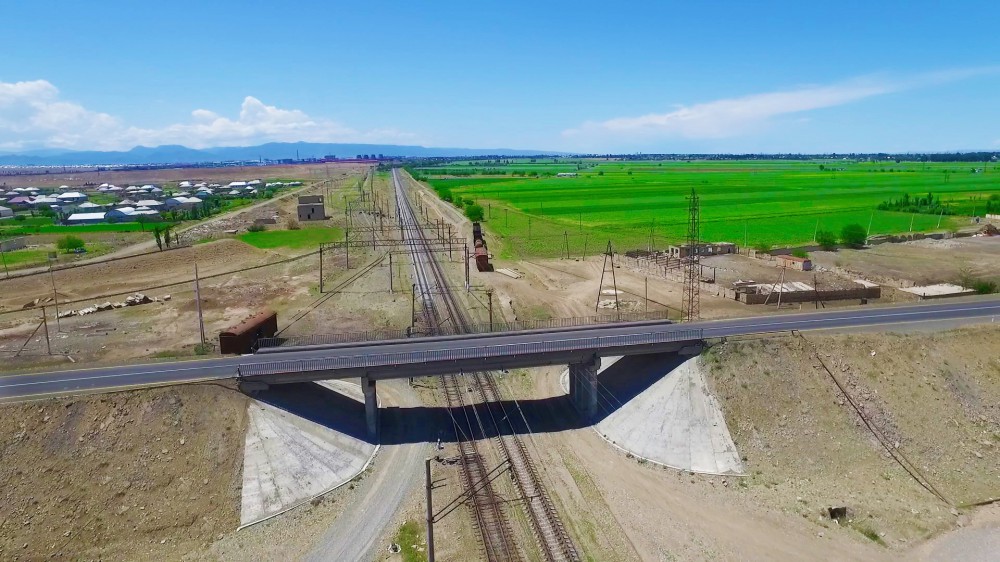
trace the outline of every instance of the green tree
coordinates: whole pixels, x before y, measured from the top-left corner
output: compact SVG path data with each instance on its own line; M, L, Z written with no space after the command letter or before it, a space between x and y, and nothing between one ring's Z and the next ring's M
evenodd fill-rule
M155 226L153 232L154 239L157 245L159 250L162 251L163 249L163 243L160 226Z
M56 244L58 249L68 252L74 251L74 250L85 247L85 242L79 237L72 235L67 235L58 239Z
M484 220L484 210L482 206L477 204L466 205L465 214L469 220L476 222Z
M853 248L859 248L865 245L867 238L867 233L865 229L862 225L855 223L844 226L841 232L841 241L846 245Z
M828 251L836 249L837 241L836 235L832 232L823 230L816 233L816 241L823 249Z

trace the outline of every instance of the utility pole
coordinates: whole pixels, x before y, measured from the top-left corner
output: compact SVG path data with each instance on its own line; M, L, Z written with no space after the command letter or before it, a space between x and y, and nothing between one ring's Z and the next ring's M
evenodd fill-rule
M0 261L2 261L5 273L5 277L9 278L9 273L5 258L5 253L2 241L0 241Z
M494 331L493 330L493 302L492 304L493 289L487 289L488 303L488 310L490 332Z
M871 214L869 223L866 236L866 240L871 237L870 236L872 223L873 222L874 212L871 213Z
M206 342L202 309L200 295L200 281L199 279L197 263L194 264L195 281L195 294L197 309L201 342L203 346Z
M59 316L58 301L58 295L55 284L51 261L50 260L49 267L50 278L52 285L54 302L55 312L57 323L57 332L61 332L61 325Z
M389 275L390 293L394 293L393 282L393 277L392 254L391 250L388 254L389 262Z
M434 562L435 558L434 545L434 538L433 527L434 521L432 501L432 493L433 485L431 475L431 457L425 458L425 483L427 508L426 512L427 534L427 542L428 562Z
M416 287L416 283L413 283L411 290L411 332L415 325L415 303Z
M468 293L471 287L470 276L470 270L468 246L467 241L464 246L465 278L466 289Z
M319 250L319 288L321 295L324 291L323 280L323 243L320 243Z
M645 296L644 300L645 300L644 312L648 312L648 301L649 303L648 294L648 276L645 276L644 280L645 282Z
M944 209L943 206L939 215L939 220L938 220L936 228L940 228L941 221L943 217L943 213Z
M48 327L47 324L47 314L46 307L43 306L42 311L42 322L43 322L48 354L52 356L51 347Z

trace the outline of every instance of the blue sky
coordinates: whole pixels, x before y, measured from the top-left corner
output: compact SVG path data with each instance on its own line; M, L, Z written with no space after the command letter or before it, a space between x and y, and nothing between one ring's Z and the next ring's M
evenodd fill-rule
M499 147L598 152L750 152L1000 150L1000 21L996 4L983 2L633 2L309 2L246 2L9 2L4 8L5 32L0 48L0 151L50 147L81 149L126 149L136 145L179 144L198 147L281 141L372 142L479 148Z

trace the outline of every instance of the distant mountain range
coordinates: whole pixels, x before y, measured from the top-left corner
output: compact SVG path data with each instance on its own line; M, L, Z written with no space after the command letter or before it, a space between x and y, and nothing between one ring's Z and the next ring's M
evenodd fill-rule
M550 151L505 149L439 148L405 145L327 143L271 143L246 147L225 147L194 149L178 145L167 145L155 147L138 146L128 151L67 151L56 149L43 149L12 153L0 153L0 165L15 166L52 166L178 164L193 164L235 161L299 159L322 158L330 155L343 159L350 159L362 155L375 155L409 157L446 157L463 156L478 157L492 155L517 156L550 155L562 155L567 154Z

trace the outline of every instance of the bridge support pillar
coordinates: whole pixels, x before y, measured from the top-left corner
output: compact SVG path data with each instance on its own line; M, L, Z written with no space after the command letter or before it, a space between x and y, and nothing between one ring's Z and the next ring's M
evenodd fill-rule
M378 405L376 390L376 381L367 377L361 377L361 384L365 400L365 409L367 430L369 435L373 440L377 440L379 435L379 428Z
M583 361L569 364L569 390L571 401L585 419L593 418L597 413L597 372L600 366L600 359L594 355Z

